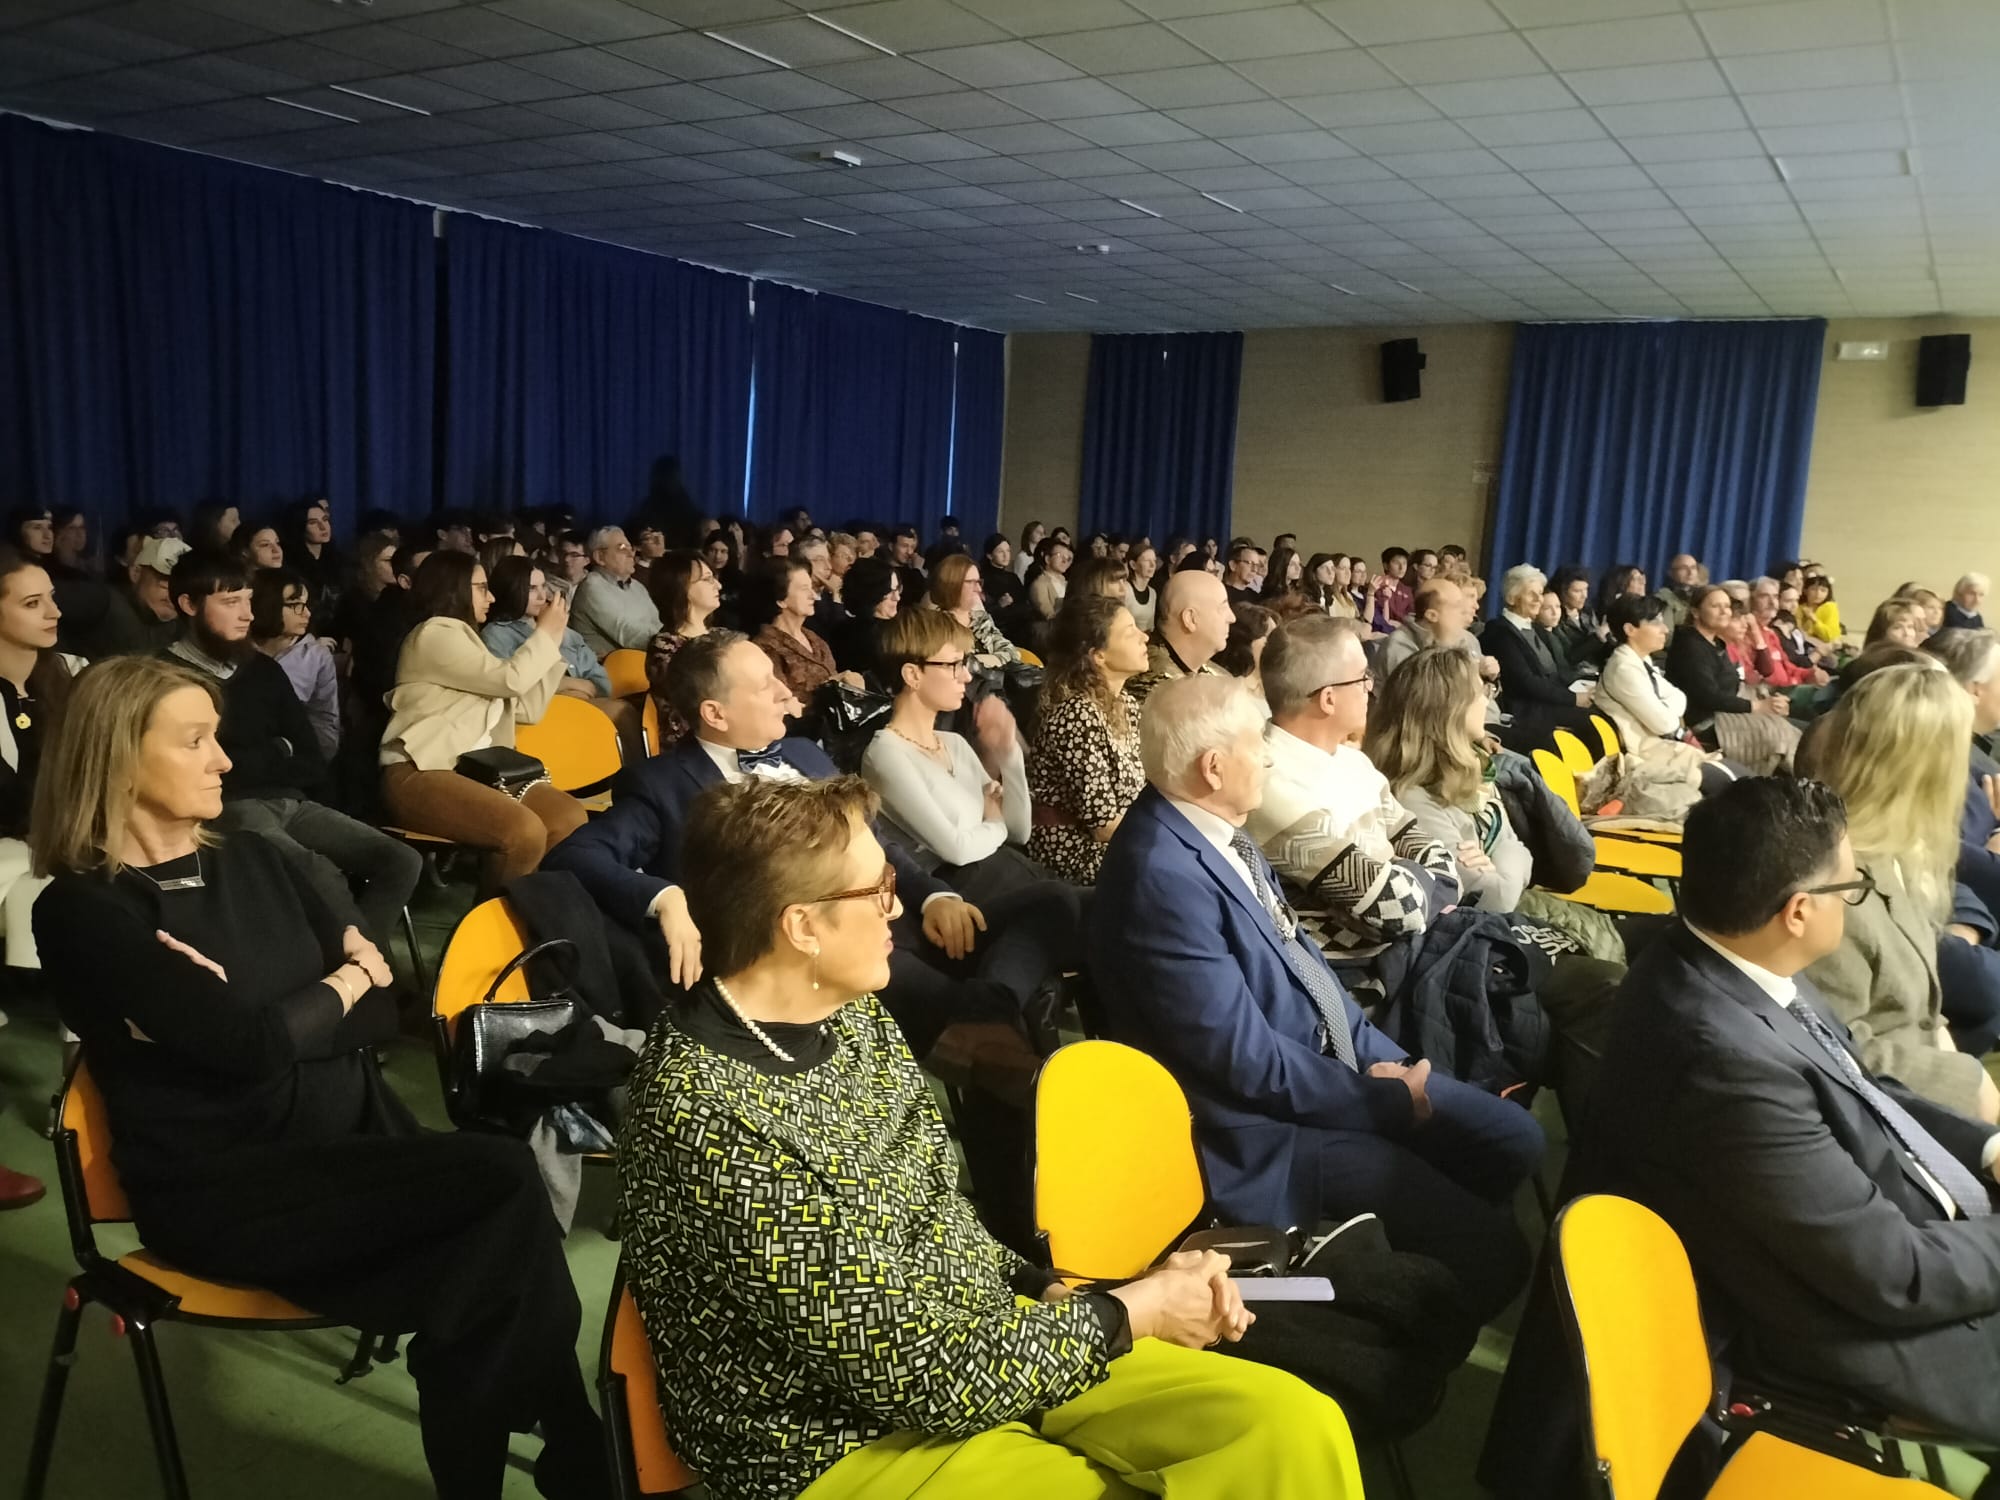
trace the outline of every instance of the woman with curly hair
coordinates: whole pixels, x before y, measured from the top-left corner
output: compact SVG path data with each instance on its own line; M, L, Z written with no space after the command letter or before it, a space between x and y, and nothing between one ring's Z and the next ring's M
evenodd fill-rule
M1028 760L1034 824L1029 843L1030 856L1059 876L1084 885L1094 884L1108 842L1125 812L1144 787L1134 704L1123 690L1128 679L1147 670L1148 642L1123 604L1109 598L1080 596L1059 613L1051 635L1040 718Z

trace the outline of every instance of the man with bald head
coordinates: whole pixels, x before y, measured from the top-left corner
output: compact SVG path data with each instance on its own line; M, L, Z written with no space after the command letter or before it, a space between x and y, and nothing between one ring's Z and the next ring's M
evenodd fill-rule
M1673 557L1667 568L1667 583L1657 593L1665 608L1663 622L1668 625L1670 633L1686 622L1690 612L1690 602L1693 590L1703 579L1703 570L1698 560L1690 554L1682 553Z
M1227 590L1222 580L1204 571L1190 570L1172 574L1163 589L1157 613L1156 638L1148 672L1128 681L1125 691L1141 705L1160 682L1186 677L1220 673L1211 660L1225 647L1234 618Z

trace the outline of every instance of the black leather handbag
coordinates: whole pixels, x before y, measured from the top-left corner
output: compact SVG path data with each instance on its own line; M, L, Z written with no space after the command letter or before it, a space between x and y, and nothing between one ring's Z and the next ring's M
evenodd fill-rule
M536 1115L549 1101L502 1068L508 1054L531 1039L560 1034L588 1012L576 995L577 948L571 940L557 937L534 945L512 959L491 984L482 1000L460 1012L448 1054L447 1102L453 1123L466 1128L516 1132L524 1116ZM510 977L532 964L540 964L549 982L530 989L538 997L527 1002L497 1003L493 999Z
M478 783L502 792L518 802L532 787L551 781L546 768L540 760L509 747L492 746L462 754L455 763L456 772Z

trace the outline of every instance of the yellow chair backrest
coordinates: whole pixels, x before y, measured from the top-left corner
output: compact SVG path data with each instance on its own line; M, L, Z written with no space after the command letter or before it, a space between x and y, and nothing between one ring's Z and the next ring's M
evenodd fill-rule
M85 1062L79 1058L64 1092L60 1112L61 1129L74 1133L85 1202L83 1206L88 1222L126 1222L132 1217L126 1195L111 1156L112 1144L107 1105Z
M1676 1454L1714 1395L1713 1377L1691 1269L1679 1239L1662 1218L1640 1204L1612 1195L1577 1198L1562 1211L1555 1224L1561 1285L1585 1386L1592 1452L1620 1500L1654 1500Z
M1207 1197L1194 1144L1191 1114L1184 1092L1164 1067L1143 1053L1117 1043L1093 1040L1070 1044L1057 1050L1040 1069L1035 1088L1035 1214L1055 1268L1085 1279L1124 1278L1142 1273L1197 1220Z
M1596 764L1596 759L1577 736L1565 729L1558 728L1552 733L1556 750L1564 764L1574 776L1585 776Z
M502 969L529 946L528 937L503 898L492 898L474 907L455 929L439 965L432 1014L445 1022L447 1032L454 1032L458 1016L468 1007L480 1003ZM526 1003L531 997L525 973L516 971L494 997L499 1003Z
M1572 813L1580 816L1576 794L1573 774L1567 764L1551 751L1538 748L1533 751L1533 761L1545 782L1565 804Z
M551 700L540 722L516 725L516 744L521 753L541 760L556 788L567 792L594 786L616 776L622 763L616 727L608 715L581 699L558 695Z
M657 700L649 693L642 700L641 734L648 756L656 756L662 752L661 724Z
M658 1396L657 1368L640 1314L629 1287L621 1286L608 1358L610 1371L622 1377L638 1492L648 1495L669 1493L691 1487L698 1478L671 1449Z
M610 682L611 696L623 698L648 692L650 686L647 674L647 656L645 651L631 648L614 649L601 661Z
M1044 661L1038 654L1025 648L1019 648L1019 654L1021 663L1028 666L1039 667L1044 666Z
M1600 741L1605 756L1614 757L1622 753L1621 746L1615 727L1605 715L1593 713L1591 717L1591 721Z

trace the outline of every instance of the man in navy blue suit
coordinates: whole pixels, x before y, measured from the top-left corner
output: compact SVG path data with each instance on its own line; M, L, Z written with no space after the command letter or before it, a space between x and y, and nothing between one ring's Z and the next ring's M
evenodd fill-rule
M1190 1099L1213 1208L1227 1221L1306 1227L1372 1210L1396 1249L1427 1255L1455 1272L1469 1311L1485 1322L1507 1305L1525 1281L1530 1257L1510 1207L1516 1190L1539 1163L1545 1142L1528 1111L1415 1063L1366 1019L1282 901L1276 876L1242 826L1261 800L1266 766L1263 717L1248 683L1232 678L1193 677L1161 684L1150 700L1141 727L1141 752L1150 786L1125 815L1109 846L1091 910L1089 963L1113 1036L1155 1056L1173 1072Z
M542 867L571 871L612 918L663 945L668 975L677 985L692 985L701 975L701 936L688 915L682 884L702 874L681 868L681 833L692 801L709 786L754 775L786 779L824 779L839 773L824 751L810 740L785 737L785 708L791 701L765 653L738 632L715 631L682 647L673 664L668 688L691 731L674 750L628 767L614 784L614 806L552 850ZM921 1060L947 1026L960 1021L1014 1023L1041 982L1081 965L1081 893L1057 881L1038 883L985 911L965 901L885 836L904 910L892 927L896 943L889 984L882 997Z

